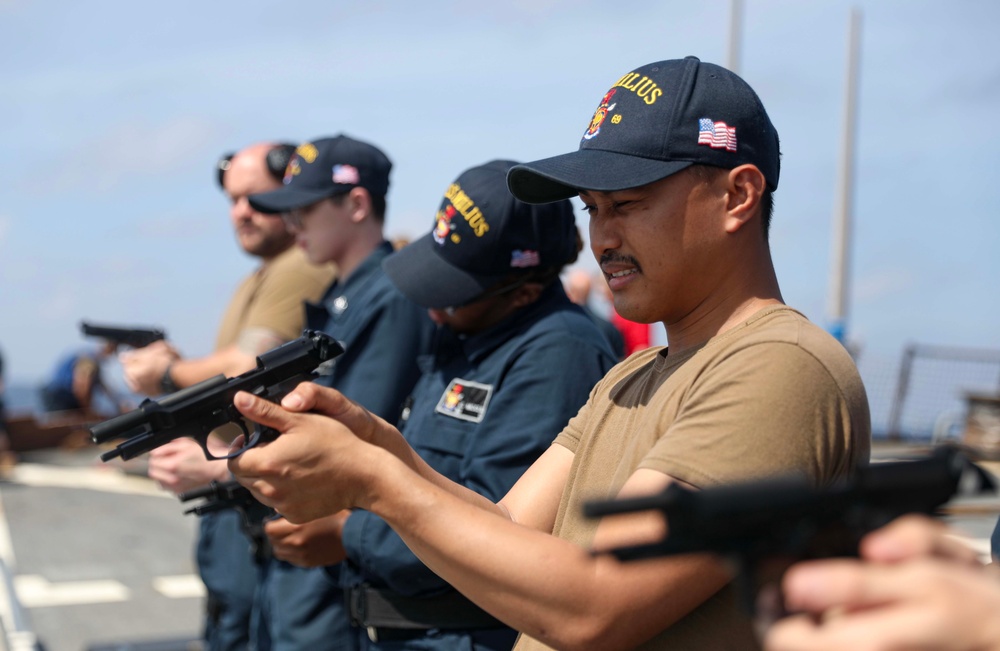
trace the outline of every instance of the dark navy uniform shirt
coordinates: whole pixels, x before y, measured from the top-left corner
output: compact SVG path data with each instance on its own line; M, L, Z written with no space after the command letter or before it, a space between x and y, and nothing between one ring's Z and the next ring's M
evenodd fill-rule
M389 242L384 243L342 282L337 280L326 292L320 304L306 304L306 322L308 328L325 332L341 342L346 351L334 363L332 375L321 376L316 383L332 387L389 422L397 423L404 402L420 376L417 357L429 350L435 327L426 310L410 301L389 280L381 268L381 261L394 250Z
M538 301L484 332L461 339L446 328L439 329L434 353L420 358L423 374L413 394L408 417L401 430L413 449L438 472L498 502L533 461L542 454L587 399L594 385L616 361L605 339L583 310L569 301L558 281L545 290ZM452 588L424 566L383 520L365 511L356 511L347 519L342 538L349 560L342 565L341 585L351 586L366 582L375 587L411 596L436 594Z
M391 244L385 242L345 279L331 285L320 304L306 304L306 323L308 328L325 332L339 341L346 350L334 363L331 375L321 376L316 382L332 387L391 423L397 423L404 402L420 376L417 357L430 349L435 327L424 309L411 302L388 280L381 268L381 261L392 252ZM271 635L271 651L354 651L357 647L337 577L341 565L324 568L301 568L273 559L261 590L265 596L261 614Z

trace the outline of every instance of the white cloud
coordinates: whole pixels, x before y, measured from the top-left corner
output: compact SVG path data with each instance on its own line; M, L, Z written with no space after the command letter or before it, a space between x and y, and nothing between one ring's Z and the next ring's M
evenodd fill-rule
M158 125L139 119L124 123L106 132L81 142L56 161L50 161L53 171L42 180L34 178L26 184L33 190L47 192L73 190L86 190L103 193L115 189L130 177L141 176L149 177L180 169L191 161L193 151L198 151L214 132L213 126L204 120L193 116L180 116Z
M58 288L49 296L41 300L38 306L38 315L43 319L55 322L71 321L77 318L81 311L83 294L78 286L68 285Z
M210 232L209 218L198 219L169 217L165 216L157 218L143 220L136 225L136 230L141 236L151 238L158 241L166 239L183 239L187 240L195 238Z

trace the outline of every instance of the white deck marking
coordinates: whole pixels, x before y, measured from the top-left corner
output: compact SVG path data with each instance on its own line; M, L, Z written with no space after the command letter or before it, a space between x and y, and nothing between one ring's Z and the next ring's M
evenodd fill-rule
M0 495L0 560L10 572L14 572L16 563L13 545L7 520L2 501L2 495Z
M130 596L129 590L118 581L110 580L78 581L51 583L40 575L21 575L14 578L15 589L19 600L23 607L32 608L127 601Z
M186 598L200 598L205 596L206 592L204 584L197 575L190 574L188 575L166 576L157 577L153 579L153 588L166 597L175 599Z
M175 499L172 494L159 488L156 483L147 478L123 473L115 469L98 467L91 468L61 467L30 463L19 463L14 468L9 480L24 485L46 487L83 488L106 492L144 495Z
M14 630L17 624L15 613L19 612L16 601L16 596L12 594L8 581L15 570L15 559L12 541L7 520L3 506L2 499L0 499L0 565L0 599L0 620L5 630Z

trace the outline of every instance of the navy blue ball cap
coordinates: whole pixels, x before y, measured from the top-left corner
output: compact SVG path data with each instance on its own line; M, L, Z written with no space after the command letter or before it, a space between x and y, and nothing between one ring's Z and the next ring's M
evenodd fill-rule
M577 253L577 234L573 209L568 200L541 205L531 205L515 199L506 188L506 174L517 163L505 160L495 160L464 171L446 190L431 232L389 256L381 263L388 278L410 299L421 306L438 309L461 306L472 302L513 274L539 269L560 268L574 259Z
M743 79L725 68L689 57L647 64L624 75L604 95L584 133L578 151L516 166L508 173L509 190L523 202L542 203L569 198L584 190L609 192L641 186L669 176L695 164L731 169L744 164L753 164L761 171L770 190L776 190L780 169L779 137L756 93Z
M248 199L254 210L265 213L281 213L305 207L323 199L346 193L355 187L363 187L373 196L384 197L388 190L392 163L382 151L369 143L340 134L335 136L316 139L297 146L286 167L283 179L283 187L275 191L252 195Z

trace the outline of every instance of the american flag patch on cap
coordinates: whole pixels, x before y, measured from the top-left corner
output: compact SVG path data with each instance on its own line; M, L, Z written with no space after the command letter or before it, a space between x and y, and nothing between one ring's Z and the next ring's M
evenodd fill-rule
M357 168L351 165L339 164L333 167L332 181L335 183L357 185L360 181L360 177Z
M540 257L538 251L528 250L514 250L512 253L510 266L514 268L534 267L540 265Z
M725 122L719 121L714 121L708 118L701 118L699 121L699 133L697 143L709 146L713 148L724 149L733 152L737 151L737 144L736 131L735 127L729 127Z

